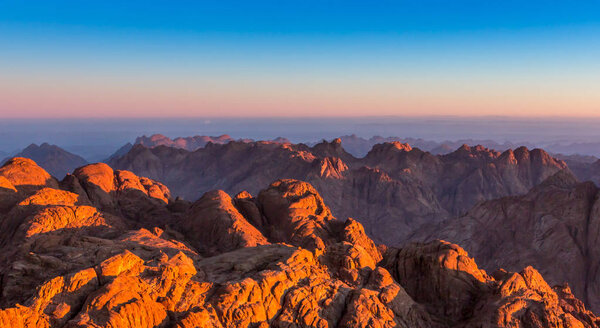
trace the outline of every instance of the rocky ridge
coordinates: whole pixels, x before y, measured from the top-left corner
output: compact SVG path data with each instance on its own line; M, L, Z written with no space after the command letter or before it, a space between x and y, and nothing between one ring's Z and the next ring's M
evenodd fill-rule
M3 205L0 216L2 227L0 267L1 272L0 327L403 327L598 327L600 321L564 286L550 287L535 269L526 267L517 272L500 271L491 275L480 269L461 247L442 241L409 244L399 249L374 244L357 220L337 220L316 189L308 183L292 179L277 180L254 196L246 191L232 197L221 191L209 192L193 203L171 198L169 190L158 182L100 164L93 164L78 169L59 183L31 161L16 158L0 169L0 199Z
M226 134L218 136L202 136L198 135L190 137L179 137L172 139L166 136L159 134L155 134L150 136L143 136L136 138L134 145L142 145L149 148L153 148L159 146L164 146L193 151L205 147L208 143L215 144L226 144L233 141L244 142L253 142L253 139L241 139L237 140ZM289 143L289 140L279 137L271 141L278 143ZM123 146L123 150L131 147L127 145Z

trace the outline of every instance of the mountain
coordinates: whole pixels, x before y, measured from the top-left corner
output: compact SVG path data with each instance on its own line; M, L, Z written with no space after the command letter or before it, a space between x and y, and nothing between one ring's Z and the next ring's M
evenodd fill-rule
M591 156L600 156L600 142L563 142L559 143L550 143L545 147L555 153L561 153L571 155L579 154Z
M549 176L566 167L564 162L556 160L540 149L530 150L523 147L501 153L479 146L475 147L463 146L448 155L435 155L399 142L378 144L363 158L357 158L343 150L341 138L330 142L324 141L312 147L302 144L266 142L231 142L224 145L210 144L193 152L175 148L161 146L152 148L136 145L125 155L108 162L112 167L133 172L165 183L174 194L189 199L195 199L207 191L219 188L232 195L244 190L254 194L259 191L259 187L282 177L307 181L316 187L338 217L356 217L365 227L369 235L377 241L392 245L399 245L417 228L425 223L436 222L465 212L478 202L508 195L523 194Z
M570 169L580 181L591 181L600 187L600 159L594 156L574 155L566 155L558 154L557 156L565 161Z
M138 145L142 145L149 148L153 148L159 146L165 146L193 151L205 147L208 143L217 144L226 144L236 140L228 135L212 136L203 136L179 137L172 139L160 134L155 134L149 137L145 136L139 137L136 139L134 144ZM279 137L271 141L278 143L289 143L290 141L285 138ZM238 142L252 142L252 139L239 139ZM123 150L125 146L120 150Z
M479 145L500 151L503 151L521 146L526 146L530 148L543 148L547 151L554 154L558 157L573 158L571 159L600 156L600 143L596 142L572 142L564 141L560 142L552 141L522 142L514 142L493 140L475 139L467 139L436 141L419 138L387 137L375 136L368 138L359 137L353 134L341 136L340 138L344 147L348 152L357 157L363 157L375 144L398 141L404 143L409 143L410 145L435 154L446 154L461 146L462 144L475 145Z
M235 140L228 135L223 135L214 137L212 136L204 136L182 137L172 139L160 134L155 134L149 137L145 136L139 137L135 140L135 144L143 145L150 148L158 146L166 146L184 149L192 151L205 146L209 142L217 144L223 144Z
M102 162L108 162L113 159L123 156L129 152L133 147L133 144L129 143L127 143L121 147L111 155Z
M374 136L368 139L357 136L353 134L340 137L343 147L351 154L357 157L364 157L373 146L377 144L395 142L407 143L416 148L438 155L446 154L451 152L464 144L471 145L482 145L487 148L503 151L513 148L517 148L524 145L528 147L535 148L534 144L525 142L519 143L504 142L502 143L492 140L465 139L455 140L436 141L419 138L384 137L378 136Z
M356 157L364 157L371 149L374 145L382 143L400 141L401 139L397 137L388 137L374 136L368 139L357 136L353 134L351 135L345 135L340 137L341 142L344 149L349 153Z
M556 158L565 161L571 168L571 164L591 164L599 160L599 158L594 156L588 155L582 155L576 154L566 155L562 154L558 153L560 154L552 154L552 156Z
M47 143L44 143L40 145L32 144L27 147L14 156L17 157L23 157L32 159L52 175L59 178L64 177L67 173L71 172L76 168L87 164L87 161L78 155L71 153L55 145L51 145ZM2 162L5 162L9 159L6 159Z
M426 227L422 227L412 239L424 241L441 238L462 245L486 270L501 267L511 270L527 265L531 265L536 268L552 283L568 281L574 293L593 309L600 310L600 252L597 247L600 242L600 189L590 182L579 183L569 171L561 171L548 179L525 195L502 198L480 203L463 216L451 219Z
M59 182L29 159L15 158L0 168L0 249L0 272L1 278L0 327L395 327L599 327L600 320L572 295L567 284L550 287L536 270L528 265L517 272L499 271L490 276L458 245L438 240L427 243L412 243L400 248L377 245L367 237L361 224L352 219L337 220L316 189L308 183L296 180L276 180L254 196L245 191L233 197L220 190L210 191L194 202L173 199L168 189L161 183L101 164L86 165Z

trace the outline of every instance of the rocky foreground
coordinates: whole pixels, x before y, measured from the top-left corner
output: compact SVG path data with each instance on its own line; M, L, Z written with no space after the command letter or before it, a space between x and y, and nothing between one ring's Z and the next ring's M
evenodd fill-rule
M59 182L30 160L16 157L0 169L0 272L1 276L0 327L599 327L600 320L572 295L568 285L550 287L535 269L526 266L518 272L496 271L491 275L480 269L461 247L440 240L394 248L377 245L367 237L361 224L351 218L344 221L334 218L321 197L310 184L295 180L278 180L254 196L244 191L233 197L222 191L210 191L193 203L172 199L169 190L159 182L139 177L128 171L114 171L105 164L93 164L78 169Z

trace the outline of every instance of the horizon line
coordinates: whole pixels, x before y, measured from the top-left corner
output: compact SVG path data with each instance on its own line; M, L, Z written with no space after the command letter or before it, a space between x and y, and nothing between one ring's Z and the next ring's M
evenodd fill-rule
M600 114L596 115L491 115L487 114L477 115L467 115L455 114L451 115L445 114L432 114L428 115L319 115L297 116L269 115L258 115L218 116L214 115L198 116L187 116L183 115L177 116L82 116L58 116L52 117L48 116L24 117L15 116L4 117L0 116L0 119L4 121L25 121L46 120L51 121L74 120L176 120L180 119L209 120L221 120L254 119L258 120L263 119L279 119L283 120L296 119L317 119L321 120L338 119L388 119L392 118L399 119L497 119L512 119L519 120L542 119L572 119L576 120L583 119L600 119Z

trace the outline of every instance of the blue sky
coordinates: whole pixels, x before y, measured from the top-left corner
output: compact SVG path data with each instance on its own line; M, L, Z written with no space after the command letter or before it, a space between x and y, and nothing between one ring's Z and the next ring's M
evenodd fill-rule
M0 95L0 114L6 117L141 116L232 116L255 115L273 116L400 115L469 115L600 116L600 1L377 1L121 1L8 1L0 2Z

